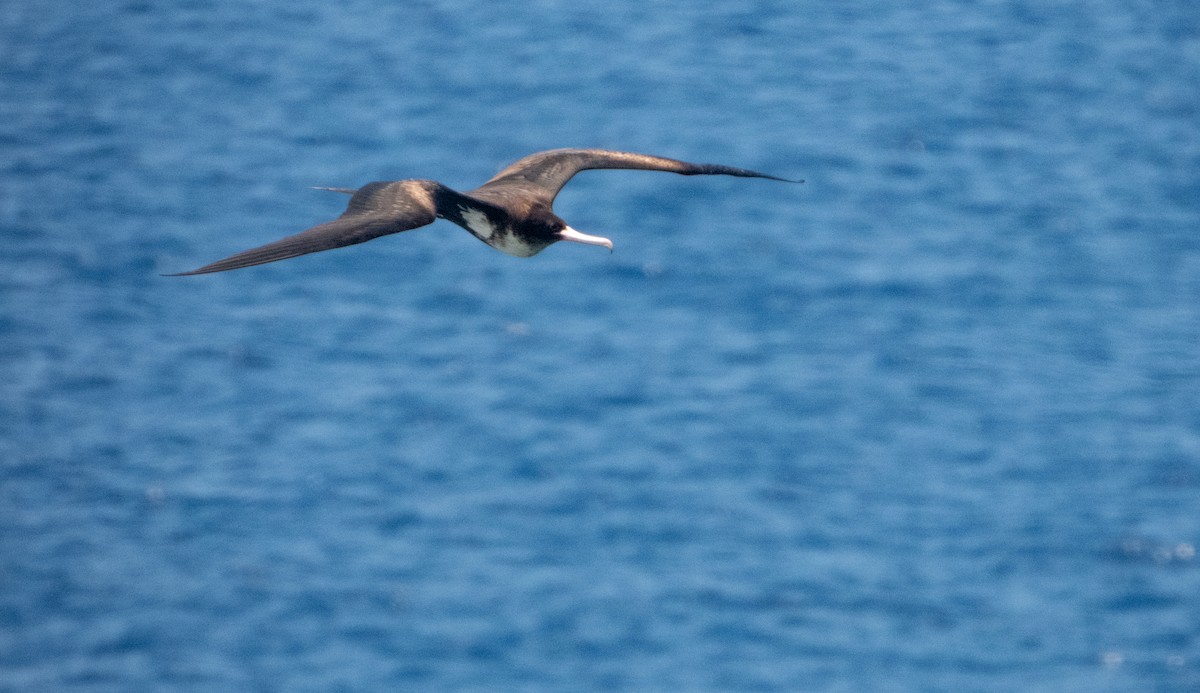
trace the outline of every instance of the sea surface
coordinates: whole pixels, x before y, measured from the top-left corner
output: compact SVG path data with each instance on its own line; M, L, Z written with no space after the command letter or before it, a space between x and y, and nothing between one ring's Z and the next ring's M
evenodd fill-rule
M413 2L8 0L0 8L0 691L1200 691L1200 11L1192 1L796 1ZM309 188L418 177L469 190L521 155L566 146L599 146L762 170L806 183L641 172L585 171L563 190L555 209L577 229L613 239L616 251L562 243L529 260L503 256L447 222L345 249L224 274L164 278L337 216L346 197Z

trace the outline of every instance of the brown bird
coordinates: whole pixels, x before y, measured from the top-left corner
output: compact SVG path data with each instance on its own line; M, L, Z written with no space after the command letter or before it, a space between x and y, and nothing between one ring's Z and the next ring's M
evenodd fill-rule
M340 217L283 239L239 253L191 271L167 276L180 276L212 273L257 265L355 244L424 226L440 218L449 219L495 249L517 257L531 257L557 241L567 241L613 248L610 239L581 233L553 213L552 204L558 192L577 172L590 169L634 169L664 171L687 175L726 175L798 182L745 169L713 164L694 164L657 156L597 149L557 149L532 154L513 163L477 189L462 194L433 180L413 179L388 182L372 182L358 189L320 188L352 194L347 209Z

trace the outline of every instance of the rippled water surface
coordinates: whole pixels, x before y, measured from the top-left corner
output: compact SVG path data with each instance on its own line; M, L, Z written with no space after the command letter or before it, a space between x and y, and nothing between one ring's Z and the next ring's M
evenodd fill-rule
M1200 115L1200 13L1188 2L727 3L211 2L11 2L0 11L0 690L1030 691L1200 690ZM528 261L500 255L448 223L354 247L222 275L163 278L338 215L346 199L308 186L358 186L372 180L426 176L468 190L525 153L560 146L603 146L727 164L807 179L806 184L641 172L584 172L563 191L556 208L576 229L613 238L616 252L563 243Z

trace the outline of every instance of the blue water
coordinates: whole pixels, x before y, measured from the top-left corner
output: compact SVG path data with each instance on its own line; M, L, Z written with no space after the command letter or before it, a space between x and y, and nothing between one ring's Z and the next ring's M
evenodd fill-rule
M1200 60L1200 13L1191 2L619 2L82 2L9 0L0 11L0 689L6 691L1014 691L1200 691ZM560 146L601 146L739 166L807 180L807 184L641 172L584 172L563 191L556 208L576 229L613 238L616 251L562 243L527 261L498 254L447 222L347 249L220 275L162 278L337 216L346 198L307 188L422 176L468 190L525 153Z

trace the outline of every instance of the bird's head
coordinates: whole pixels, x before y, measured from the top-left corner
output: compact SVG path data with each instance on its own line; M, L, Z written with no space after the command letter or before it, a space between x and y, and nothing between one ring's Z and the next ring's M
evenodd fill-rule
M612 251L613 243L607 238L585 234L571 227L563 220L552 213L531 216L524 222L513 229L515 238L508 239L496 238L495 247L507 253L520 256L530 256L540 252L549 246L560 241L567 241L589 245L602 246Z

